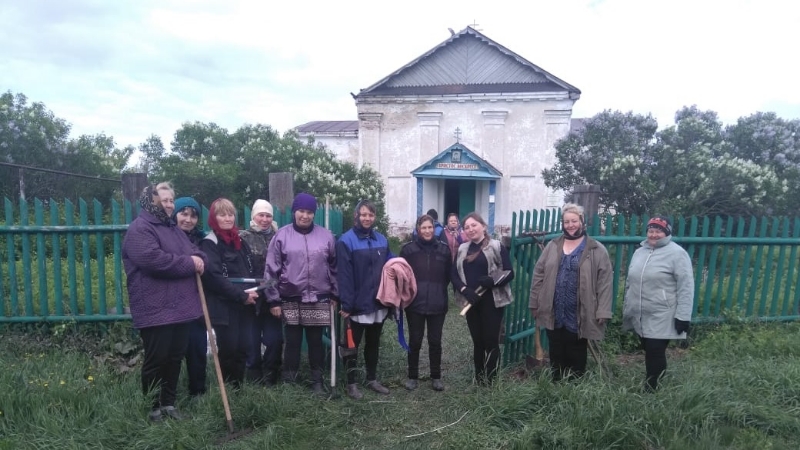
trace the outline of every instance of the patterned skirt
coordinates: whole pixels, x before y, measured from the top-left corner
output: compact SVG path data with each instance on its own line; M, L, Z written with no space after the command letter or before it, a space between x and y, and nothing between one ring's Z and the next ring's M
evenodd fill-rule
M287 325L316 326L329 326L331 318L330 313L330 302L322 302L304 303L296 301L290 301L282 300L281 307L283 318Z

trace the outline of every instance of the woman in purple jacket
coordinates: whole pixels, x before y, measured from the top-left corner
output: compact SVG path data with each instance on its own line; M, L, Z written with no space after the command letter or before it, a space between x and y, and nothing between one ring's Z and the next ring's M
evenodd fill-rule
M277 279L277 285L267 290L267 298L270 305L270 312L276 317L284 317L285 331L284 367L282 378L285 382L294 382L299 368L301 346L305 330L311 374L311 388L314 394L323 395L322 372L324 357L322 337L324 328L331 324L330 305L338 295L336 276L335 240L330 231L313 223L317 205L315 197L305 193L299 193L292 204L292 223L279 229L270 242L267 253L265 278Z
M176 392L182 361L187 349L191 322L202 316L202 312L195 274L203 272L207 257L195 247L183 231L175 225L170 216L174 209L174 192L168 182L146 187L140 199L141 210L138 217L130 224L122 246L122 259L126 270L129 300L134 327L139 330L144 349L144 360L141 373L142 388L145 395L149 395L151 390L157 391L149 417L151 421L160 421L165 417L180 419L181 415L175 408Z

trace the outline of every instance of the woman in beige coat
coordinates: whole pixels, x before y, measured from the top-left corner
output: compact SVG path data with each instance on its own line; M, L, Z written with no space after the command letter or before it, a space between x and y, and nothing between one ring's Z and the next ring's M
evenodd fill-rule
M611 318L612 288L613 271L607 251L602 244L585 235L585 224L582 207L574 204L566 204L562 209L562 235L549 243L535 265L529 305L537 327L545 327L548 339L550 358L554 380L558 381L566 376L572 378L581 376L586 369L588 339L597 340L603 339L606 321Z

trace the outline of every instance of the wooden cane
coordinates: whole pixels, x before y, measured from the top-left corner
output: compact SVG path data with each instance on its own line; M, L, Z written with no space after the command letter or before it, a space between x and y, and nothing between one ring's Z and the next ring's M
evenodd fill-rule
M330 384L332 393L335 389L336 383L336 349L338 342L336 335L336 327L335 329L336 316L335 312L336 306L332 301L330 304L330 315L331 313L330 322L330 330L331 364L331 371L330 375L331 379Z
M216 338L212 328L206 300L201 280L200 274L196 273L196 278L198 290L200 297L206 329L215 367L216 374L222 399L229 433L234 434L234 426L225 385L222 374L221 367L219 360Z

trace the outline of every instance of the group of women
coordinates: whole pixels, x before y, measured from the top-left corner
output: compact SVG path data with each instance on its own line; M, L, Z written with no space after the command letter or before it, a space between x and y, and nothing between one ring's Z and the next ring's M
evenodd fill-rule
M535 265L529 301L529 307L537 325L545 329L549 344L549 351L554 380L579 378L586 370L588 341L602 340L607 322L611 317L613 269L605 246L586 235L586 224L582 207L568 203L562 209L562 235L547 245ZM631 330L638 335L645 353L645 390L651 393L657 389L659 380L667 370L666 350L670 340L685 339L690 323L693 303L694 283L691 261L686 251L671 240L672 228L669 218L654 215L647 223L647 238L634 253L628 268L623 309L623 330Z
M307 193L297 195L292 205L292 222L278 229L270 203L258 199L251 210L250 228L238 231L234 203L221 197L210 204L207 235L200 225L200 205L189 197L174 199L174 191L168 182L146 187L140 199L141 212L127 230L122 256L128 278L128 290L134 326L140 330L145 353L141 376L143 393L154 396L149 420L180 419L175 400L182 359L186 359L190 395L202 395L206 389L206 332L200 298L204 294L216 338L224 381L237 388L246 378L267 385L297 382L304 334L309 358L311 391L318 395L324 393L322 372L324 363L323 331L337 310L345 320L356 351L346 354L347 394L354 399L363 398L357 384L357 350L363 339L366 387L382 395L390 392L377 378L380 337L389 310L376 299L384 266L393 256L385 236L374 230L377 210L371 201L361 201L354 210L353 227L336 240L328 230L313 223L318 201ZM452 284L458 306L469 306L465 316L472 341L475 381L484 386L497 378L503 309L512 302L510 283L514 276L508 250L489 235L487 224L477 212L466 215L461 229L456 214L449 215L445 229L436 234L437 219L427 214L417 219L414 237L399 252L412 269L417 288L415 297L405 311L410 325L406 389L418 389L420 349L427 329L431 389L444 391L441 368L443 327L448 308L448 284ZM582 208L568 204L562 209L563 235L547 245L535 268L529 304L537 325L546 329L554 378L577 377L585 371L587 341L601 339L611 312L612 267L604 246L586 235ZM623 324L640 335L646 353L647 387L654 389L666 368L665 349L670 339L684 338L689 325L693 287L691 264L685 252L669 240L671 229L668 219L658 216L648 222L648 237L634 256L629 270Z

